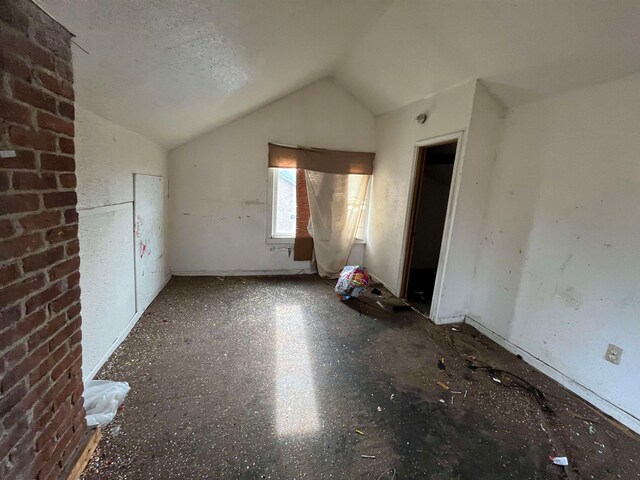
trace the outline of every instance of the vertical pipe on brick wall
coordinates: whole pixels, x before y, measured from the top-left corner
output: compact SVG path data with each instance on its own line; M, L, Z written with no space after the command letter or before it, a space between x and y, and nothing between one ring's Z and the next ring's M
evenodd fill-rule
M28 0L0 0L0 151L4 152L0 159L0 371L0 477L14 479L59 478L70 461L86 430L82 394L78 224L74 148L74 95L70 45L71 34Z

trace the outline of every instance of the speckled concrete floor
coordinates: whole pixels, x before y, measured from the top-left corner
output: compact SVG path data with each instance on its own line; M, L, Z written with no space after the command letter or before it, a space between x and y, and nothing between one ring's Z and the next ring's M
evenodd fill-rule
M375 296L344 304L335 299L331 285L314 276L246 278L174 278L148 309L132 332L101 371L97 378L128 381L132 389L116 419L105 430L104 437L86 472L85 479L366 479L393 478L388 469L396 469L396 479L473 479L640 478L638 438L470 328L437 327L415 312L390 313L377 308ZM506 375L499 385L483 370L469 370L468 360L508 370L524 378L546 393L545 403L554 413L545 413L529 391L505 387L512 383ZM552 465L548 457L555 454L569 456L570 468ZM438 359L445 357L445 369L438 368ZM450 386L445 391L437 382Z

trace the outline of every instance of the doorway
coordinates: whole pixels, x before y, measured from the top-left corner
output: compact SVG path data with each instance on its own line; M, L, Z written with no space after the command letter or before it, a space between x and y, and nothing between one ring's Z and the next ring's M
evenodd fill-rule
M458 143L458 138L440 143L418 147L416 173L412 198L401 288L401 297L406 299L416 308L426 314L430 314L437 280L452 181Z

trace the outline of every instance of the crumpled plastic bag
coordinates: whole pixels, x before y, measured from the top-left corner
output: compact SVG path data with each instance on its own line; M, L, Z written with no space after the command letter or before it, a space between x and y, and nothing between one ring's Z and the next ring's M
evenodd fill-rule
M92 380L86 382L84 388L84 405L86 412L87 426L105 425L112 421L130 388L128 382L118 382L103 380Z
M370 283L370 277L366 268L362 266L345 266L340 274L334 290L342 301L346 301L351 297L357 297L365 292Z

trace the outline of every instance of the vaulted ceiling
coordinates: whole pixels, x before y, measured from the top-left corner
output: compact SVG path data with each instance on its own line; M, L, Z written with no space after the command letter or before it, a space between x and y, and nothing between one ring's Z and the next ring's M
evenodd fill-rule
M78 102L98 114L150 138L167 147L175 146L202 132L222 124L323 77L332 76L373 112L380 114L473 78L481 78L507 107L586 85L601 82L640 70L640 2L636 0L174 0L36 0L46 11L76 34L79 48L73 48Z

